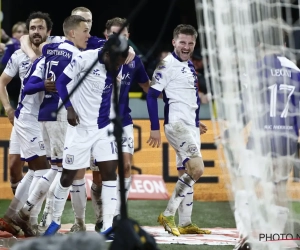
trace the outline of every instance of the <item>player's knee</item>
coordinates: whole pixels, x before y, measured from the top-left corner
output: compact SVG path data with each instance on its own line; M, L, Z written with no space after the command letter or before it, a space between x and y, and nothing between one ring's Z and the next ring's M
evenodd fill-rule
M70 187L72 184L75 177L77 173L77 170L71 170L63 169L62 174L60 180L61 185L64 187Z
M115 180L117 179L117 176L115 171L104 171L106 172L101 172L101 175L102 181L106 181Z
M84 178L86 171L85 169L79 169L76 174L74 178L74 180L80 180Z
M125 177L130 177L131 173L131 162L129 161L125 162L124 163L124 171Z
M102 184L102 180L101 176L100 171L92 171L93 181L93 183L97 185L97 186L101 186Z
M62 187L70 187L73 181L71 178L68 177L70 176L62 175L60 181Z
M22 177L22 170L24 165L24 161L21 161L21 159L19 155L10 155L9 162L9 167L11 180L12 182L16 182L19 181ZM19 180L17 180L18 178Z
M203 174L204 170L204 164L202 158L203 157L196 157L188 160L185 165L188 173L196 182Z

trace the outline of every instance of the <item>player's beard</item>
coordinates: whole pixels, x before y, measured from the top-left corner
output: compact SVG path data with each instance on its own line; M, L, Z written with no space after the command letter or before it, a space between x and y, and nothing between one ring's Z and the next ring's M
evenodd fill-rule
M43 37L40 35L35 34L32 36L30 36L30 39L31 43L37 47L42 43L46 41L47 37L45 37L47 36ZM37 39L38 38L40 39Z

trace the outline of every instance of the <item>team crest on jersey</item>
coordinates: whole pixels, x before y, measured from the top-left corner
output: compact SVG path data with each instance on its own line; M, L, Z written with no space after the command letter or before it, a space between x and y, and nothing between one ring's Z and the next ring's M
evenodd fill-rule
M135 68L135 61L132 61L128 64L129 68Z
M163 78L163 77L161 72L156 72L154 78L158 81Z
M191 154L193 154L197 153L197 146L194 144L192 144L188 146L188 149Z
M66 163L69 164L73 164L74 160L74 155L71 155L67 154L65 160Z
M41 150L45 150L45 146L43 141L40 141L39 144L39 146Z

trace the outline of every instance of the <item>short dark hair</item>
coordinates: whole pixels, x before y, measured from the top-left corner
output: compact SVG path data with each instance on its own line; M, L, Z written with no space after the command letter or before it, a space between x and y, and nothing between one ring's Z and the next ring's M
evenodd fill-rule
M121 40L119 39L125 39L124 37L123 37L115 34L111 35L105 43L102 50L103 54L106 52L108 52L110 54L113 50L114 47L117 47L121 45ZM124 57L122 58L127 58L129 50L129 46L127 42L126 47L126 48L118 52L115 52L119 55L118 56Z
M67 36L70 30L74 29L79 26L81 22L87 22L87 20L81 16L77 15L71 15L66 18L63 23L63 31L65 35L66 36Z
M48 31L52 30L53 24L53 23L48 13L42 13L44 12L36 11L38 12L33 12L31 13L26 21L26 27L28 31L30 28L30 22L34 19L41 19L45 20L47 28L47 32Z
M116 18L109 19L106 23L106 27L107 31L111 31L110 30L112 26L123 27L124 25L127 21L127 19L126 18L114 17ZM129 31L129 27L130 25L128 22L126 25L127 30Z
M174 30L173 33L173 37L174 39L178 37L179 34L181 34L195 36L195 40L197 38L198 34L195 28L191 25L183 24L178 25Z

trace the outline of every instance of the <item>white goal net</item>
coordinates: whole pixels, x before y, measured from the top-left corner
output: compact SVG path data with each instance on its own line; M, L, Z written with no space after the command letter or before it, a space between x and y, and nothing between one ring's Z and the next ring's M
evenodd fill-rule
M228 185L237 227L241 238L248 241L253 249L284 249L289 246L293 246L296 241L290 239L300 235L296 212L300 207L296 201L300 196L300 189L298 175L298 143L300 122L300 71L296 64L299 57L300 41L297 37L300 29L300 25L298 21L300 9L297 1L271 0L195 0L202 55L204 59L207 87L212 96L210 104L215 133L221 159L224 163L224 174L228 174Z

